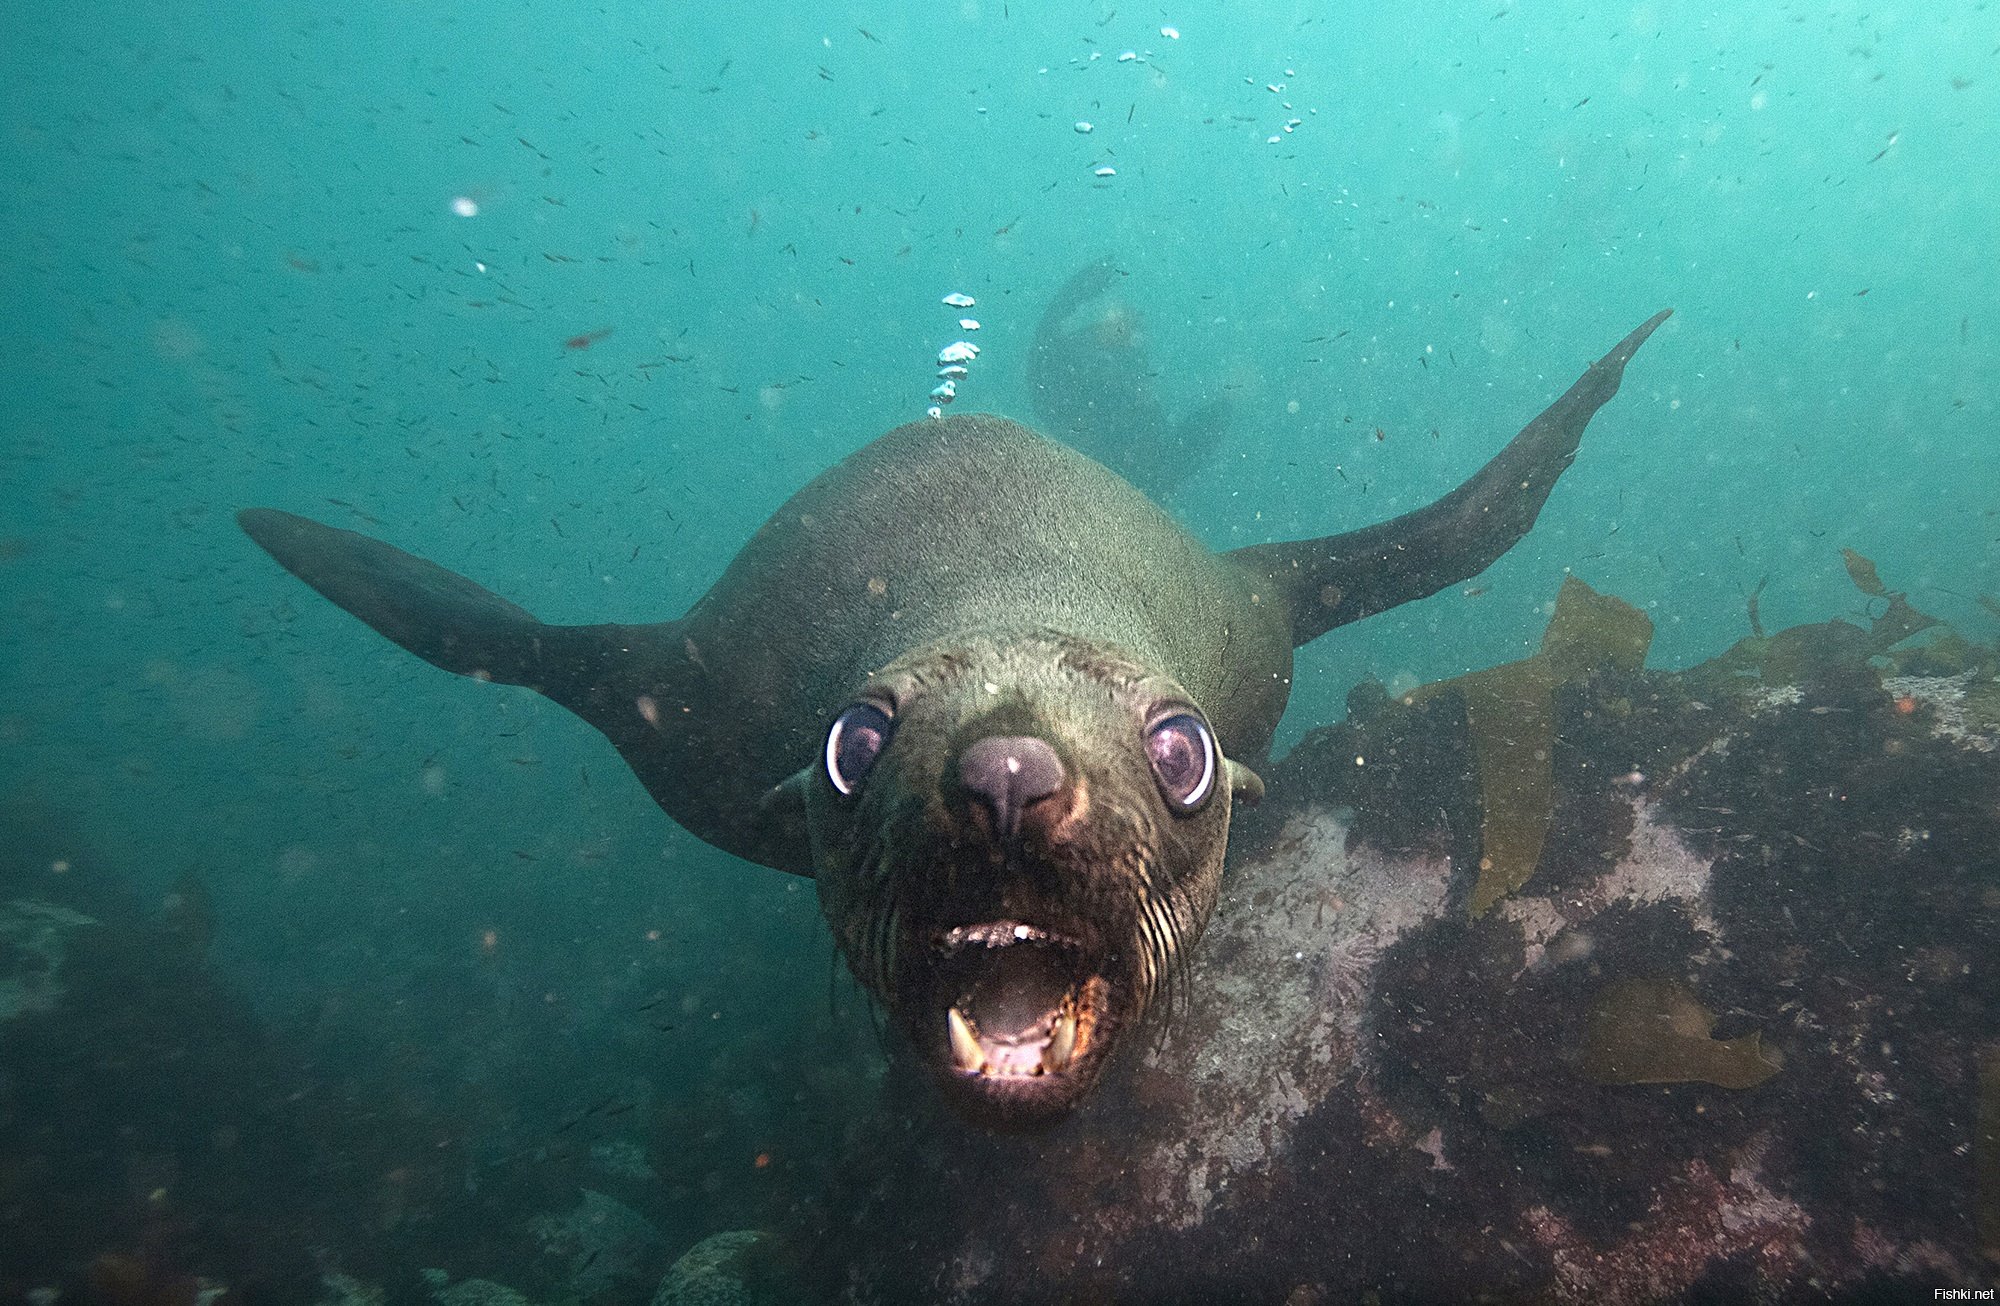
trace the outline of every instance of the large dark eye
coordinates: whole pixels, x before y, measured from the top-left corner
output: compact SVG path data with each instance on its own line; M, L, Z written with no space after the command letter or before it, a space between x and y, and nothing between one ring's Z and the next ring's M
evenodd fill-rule
M1149 727L1146 738L1148 757L1158 785L1172 807L1183 814L1198 810L1207 800L1215 786L1218 752L1213 736L1206 722L1193 713L1180 712L1162 718Z
M827 735L824 756L826 775L834 788L841 796L851 796L874 765L893 731L893 721L883 709L871 703L863 702L850 705L836 718Z

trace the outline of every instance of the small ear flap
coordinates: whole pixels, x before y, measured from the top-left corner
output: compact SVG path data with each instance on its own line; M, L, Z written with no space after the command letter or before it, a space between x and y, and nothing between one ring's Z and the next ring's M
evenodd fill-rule
M808 786L814 782L816 767L809 765L767 790L758 802L757 821L771 846L791 849L810 849L807 796ZM792 864L794 859L787 859L784 865L774 861L768 863L779 869L809 877L813 874L813 866Z
M1254 806L1261 802L1265 793L1265 785L1261 778L1247 766L1232 760L1224 759L1225 770L1234 801Z

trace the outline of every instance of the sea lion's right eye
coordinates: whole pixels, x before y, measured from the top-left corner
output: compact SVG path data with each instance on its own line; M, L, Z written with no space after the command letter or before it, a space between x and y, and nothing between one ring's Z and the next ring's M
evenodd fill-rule
M849 705L836 719L827 734L824 756L826 774L835 791L843 797L852 795L874 765L893 731L893 722L888 713L874 703L862 702Z

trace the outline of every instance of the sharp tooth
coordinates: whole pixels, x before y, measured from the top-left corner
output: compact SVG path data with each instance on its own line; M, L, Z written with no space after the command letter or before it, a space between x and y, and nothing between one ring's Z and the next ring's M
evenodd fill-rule
M1067 1012L1057 1018L1050 1039L1043 1052L1041 1064L1045 1071L1056 1072L1066 1069L1074 1053L1078 1028L1077 1017Z
M987 1059L976 1036L966 1020L955 1006L948 1011L948 1032L955 1062L960 1070L975 1074L983 1070Z

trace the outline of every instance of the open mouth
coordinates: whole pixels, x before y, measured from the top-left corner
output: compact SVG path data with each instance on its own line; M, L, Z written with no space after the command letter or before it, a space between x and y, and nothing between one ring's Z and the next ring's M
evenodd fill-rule
M944 1017L951 1065L962 1081L1019 1081L1066 1075L1089 1053L1108 998L1108 983L1088 966L1082 945L1071 936L1019 921L1001 920L961 926L942 932L934 941L937 973L949 1005Z

